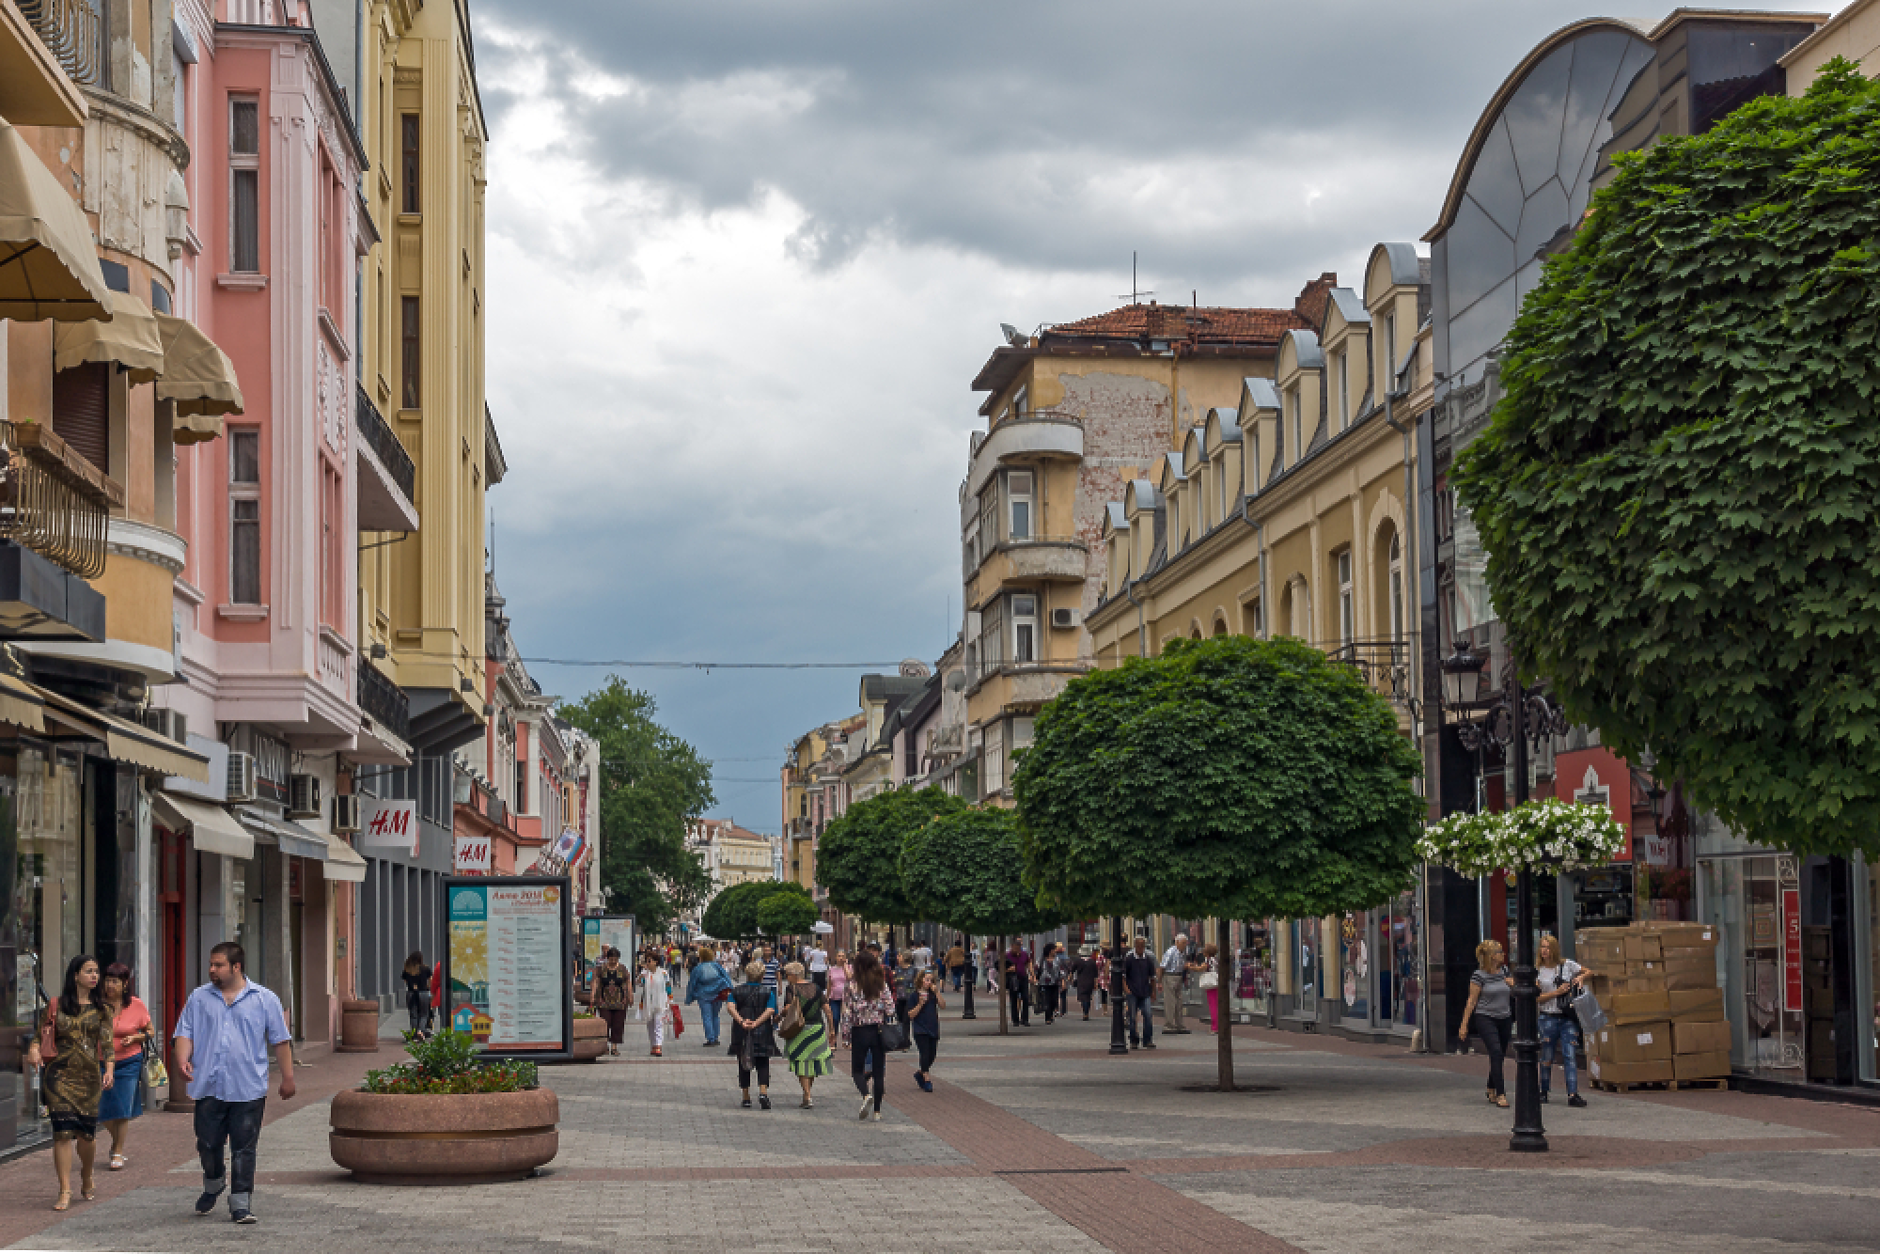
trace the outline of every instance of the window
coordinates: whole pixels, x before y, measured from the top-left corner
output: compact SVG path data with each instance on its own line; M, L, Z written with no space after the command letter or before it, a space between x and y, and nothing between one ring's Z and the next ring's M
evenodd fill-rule
M1350 351L1346 350L1339 353L1337 362L1338 376L1338 426L1341 431L1348 426L1351 418L1351 403L1349 369Z
M421 404L421 375L420 302L417 296L406 296L401 299L402 408L417 409Z
M1028 406L1028 388L1021 387L1015 392L1012 404L1012 412L1014 417L1023 418L1026 414Z
M234 273L258 273L260 269L258 208L259 194L259 138L258 99L231 98L230 105L229 157L231 206L230 267Z
M983 796L990 796L1000 793L1005 785L1003 727L996 725L989 729L982 750L983 767L982 772Z
M1404 579L1401 547L1399 537L1393 532L1389 548L1388 583L1390 629L1391 639L1402 642L1405 638Z
M1262 465L1260 458L1261 449L1257 430L1249 430L1243 434L1244 464L1245 469L1243 473L1245 490L1250 493L1258 490Z
M1337 576L1339 604L1340 643L1351 644L1355 637L1355 625L1352 570L1352 551L1348 547L1336 555Z
M1008 538L1014 540L1026 539L1032 535L1032 513L1033 473L1028 471L1009 471L1007 475L1008 515L1009 525Z
M1289 413L1293 454L1290 463L1295 465L1302 459L1304 452L1304 443L1300 397L1298 387L1287 393L1287 407Z
M1384 324L1385 331L1384 340L1385 361L1380 375L1384 381L1384 391L1389 392L1394 391L1396 387L1395 373L1397 366L1396 319L1395 312L1386 314Z
M1266 635L1262 601L1257 597L1248 603L1245 612L1245 618L1251 634L1256 638L1264 639Z
M230 601L235 604L253 605L261 603L261 567L259 437L258 429L230 430L228 438L229 458L230 538Z
M996 672L1003 666L1005 655L1003 633L1004 629L1002 601L994 600L981 615L981 628L979 636L979 651L980 673L986 675Z
M1036 641L1037 633L1037 598L1031 595L1014 595L1011 599L1012 635L1013 645L1011 656L1014 663L1023 664L1037 661Z
M963 573L969 577L978 567L979 524L976 517L968 523L963 543Z
M980 496L979 538L980 546L979 554L981 561L1001 540L998 514L997 483L995 479L983 489Z
M400 152L402 196L402 212L408 214L420 214L420 115L412 113L401 114Z
M1216 465L1216 487L1217 508L1220 516L1219 521L1225 523L1232 514L1237 511L1238 502L1230 502L1230 488L1227 457L1224 449Z
M106 474L111 474L110 458L111 366L106 362L85 363L55 372L52 383L53 431L73 450Z

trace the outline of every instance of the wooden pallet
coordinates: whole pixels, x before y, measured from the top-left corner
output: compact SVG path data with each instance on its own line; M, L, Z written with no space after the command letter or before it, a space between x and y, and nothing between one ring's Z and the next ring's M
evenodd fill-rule
M1719 1091L1729 1089L1728 1077L1715 1077L1680 1080L1617 1083L1600 1080L1591 1080L1592 1086L1598 1091L1621 1094L1633 1092Z

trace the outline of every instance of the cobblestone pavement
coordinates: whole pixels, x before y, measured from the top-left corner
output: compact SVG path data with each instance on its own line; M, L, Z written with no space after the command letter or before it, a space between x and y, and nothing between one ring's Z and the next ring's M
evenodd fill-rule
M1416 1057L1401 1049L1243 1027L1235 1036L1240 1094L1193 1091L1215 1079L1215 1040L1205 1032L1159 1038L1159 1050L1109 1058L1106 1021L1072 1020L996 1036L996 1019L961 1022L949 1014L932 1096L915 1088L906 1055L893 1060L882 1122L859 1122L846 1073L820 1081L815 1110L797 1109L795 1081L779 1068L772 1112L739 1109L733 1061L692 1041L675 1042L661 1061L638 1056L543 1071L561 1099L560 1155L537 1179L504 1185L412 1190L357 1184L333 1168L326 1152L326 1100L396 1055L307 1054L294 1101L273 1103L261 1142L255 1228L190 1217L197 1182L189 1118L158 1112L136 1123L130 1171L100 1174L101 1199L54 1216L49 1160L39 1153L0 1167L0 1243L23 1249L212 1251L264 1244L270 1251L448 1250L492 1246L511 1254L576 1248L715 1254L722 1250L995 1253L1005 1251L1371 1251L1381 1247L1537 1248L1682 1254L1880 1248L1880 1110L1727 1092L1591 1096L1589 1108L1545 1107L1553 1153L1513 1156L1505 1150L1509 1113L1483 1102L1479 1059Z

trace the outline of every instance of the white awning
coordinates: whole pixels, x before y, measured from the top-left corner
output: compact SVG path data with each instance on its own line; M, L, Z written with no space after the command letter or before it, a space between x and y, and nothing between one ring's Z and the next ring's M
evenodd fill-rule
M368 868L366 860L346 843L343 837L336 834L327 834L325 838L328 850L327 857L321 873L328 882L340 882L361 883L365 880Z
M284 854L324 862L328 856L328 844L324 836L289 820L277 818L251 808L242 808L235 811L235 817L259 843L277 845Z
M185 826L193 827L193 842L197 851L245 859L253 856L254 840L225 809L200 801L164 792L153 793L153 808L160 823L178 832Z

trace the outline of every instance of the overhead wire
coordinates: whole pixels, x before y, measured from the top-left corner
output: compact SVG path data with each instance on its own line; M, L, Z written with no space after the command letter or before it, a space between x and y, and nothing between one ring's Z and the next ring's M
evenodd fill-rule
M609 667L662 669L731 670L788 670L897 668L901 662L820 662L682 661L605 659L570 659L535 657L521 657L520 661L529 665L551 665L573 667Z

